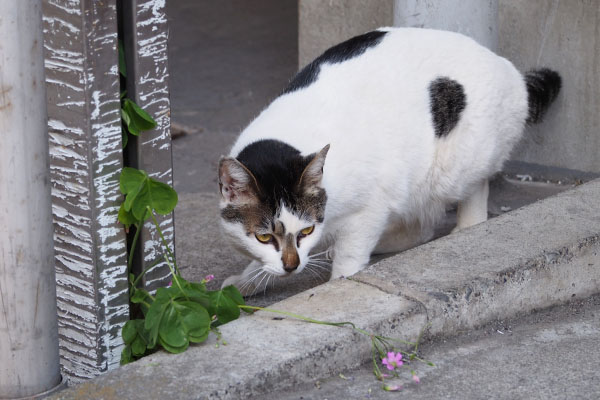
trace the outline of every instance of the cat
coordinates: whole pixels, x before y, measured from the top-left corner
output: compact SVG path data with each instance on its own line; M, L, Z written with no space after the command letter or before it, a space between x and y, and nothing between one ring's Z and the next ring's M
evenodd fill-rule
M458 202L456 231L487 220L488 178L500 170L527 124L539 122L561 88L561 78L557 72L544 68L530 71L523 76L510 62L465 36L453 32L414 28L382 28L353 38L329 49L299 72L280 95L241 133L227 157L222 157L219 163L220 210L223 232L237 249L253 259L242 273L226 279L222 286L235 285L246 295L252 294L266 277L300 273L311 260L309 253L319 245L329 246L332 259L331 279L350 276L366 266L372 254L402 251L431 239L435 224L444 214L447 205Z

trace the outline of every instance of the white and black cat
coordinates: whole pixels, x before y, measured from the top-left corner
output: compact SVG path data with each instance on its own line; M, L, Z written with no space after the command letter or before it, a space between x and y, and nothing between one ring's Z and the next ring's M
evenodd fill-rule
M371 254L404 250L428 240L448 204L458 202L458 230L487 220L488 178L499 170L522 135L525 124L539 121L560 90L562 78L550 69L540 69L521 75L510 62L459 33L409 28L384 28L351 39L331 48L299 72L286 89L241 133L229 156L221 159L219 169L222 226L235 247L255 260L241 273L228 278L223 285L235 284L249 295L264 274L284 276L302 271L309 260L309 252L323 241L330 247L333 259L331 279L354 274L366 266Z

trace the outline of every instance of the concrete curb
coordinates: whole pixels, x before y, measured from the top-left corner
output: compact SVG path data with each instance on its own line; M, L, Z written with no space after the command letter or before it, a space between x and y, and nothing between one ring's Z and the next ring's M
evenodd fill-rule
M584 297L600 291L600 179L496 218L485 223L381 261L349 280L330 282L287 299L271 307L330 321L354 321L358 327L411 341L429 321L431 335L453 335L496 318L506 318L565 301L574 296ZM226 399L260 397L263 393L279 391L362 364L370 358L370 341L348 329L315 325L287 319L274 319L272 314L261 312L225 325L221 330L228 345L215 348L213 339L180 355L172 355L161 352L62 392L54 397L68 399L114 398Z

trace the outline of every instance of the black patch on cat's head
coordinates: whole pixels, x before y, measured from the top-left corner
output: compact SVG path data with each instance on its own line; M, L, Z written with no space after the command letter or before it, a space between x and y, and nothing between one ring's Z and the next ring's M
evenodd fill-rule
M303 173L314 158L315 154L303 157L297 149L280 141L274 140L260 140L245 147L236 158L250 171L255 178L258 186L257 196L259 205L253 214L261 214L261 224L266 223L265 216L274 217L282 203L290 210L299 214L307 214L319 222L323 221L325 205L327 198L325 190L320 187L312 187L313 191L307 191L305 187L300 184ZM226 208L221 212L224 218L229 217L233 220L239 219L252 210L248 209L240 213L229 210L225 213Z
M284 90L282 94L290 93L302 88L308 87L311 84L316 81L319 73L321 64L326 63L340 63L363 54L366 50L379 44L383 37L388 32L382 31L372 31L359 36L354 37L348 40L330 48L317 58L305 67L295 76Z
M429 86L430 102L430 108L432 115L435 134L438 137L444 137L456 126L460 118L460 114L466 108L466 96L463 86L458 82L447 77L440 77L431 82Z

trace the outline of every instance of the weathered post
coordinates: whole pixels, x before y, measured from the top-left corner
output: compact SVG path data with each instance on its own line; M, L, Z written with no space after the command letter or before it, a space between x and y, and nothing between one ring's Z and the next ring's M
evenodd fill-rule
M56 302L50 191L42 35L42 0L2 0L0 4L0 390L0 398L22 398L46 392L56 386L61 380L59 364Z
M475 39L481 44L493 50L497 49L498 39L497 17L498 13L498 0L446 0L442 1L420 0L395 0L394 11L394 26L432 28L460 32Z
M127 96L156 119L158 125L154 130L143 133L140 137L131 137L131 143L128 147L129 165L144 170L152 177L168 184L173 185L170 126L170 105L168 79L168 59L167 54L168 28L164 2L153 0L121 0L122 11L121 20L128 73L127 80ZM168 283L170 279L166 262L161 260L161 241L152 221L147 221L141 233L139 242L140 246L134 266L134 272L138 273L156 264L148 270L143 279L144 286L148 289L153 290ZM172 214L167 216L157 216L159 225L169 246L174 250L174 220Z
M65 374L72 381L86 379L118 366L123 345L120 329L129 318L129 303L127 273L127 241L125 231L117 218L122 196L119 189L119 177L124 163L121 133L120 86L118 52L118 5L126 6L131 0L43 0L48 100L52 194L55 234L57 287L61 363ZM166 18L164 14L165 0L149 0L136 3L131 19L122 22L128 29L139 32L132 40L135 53L128 49L133 65L127 75L127 82L137 82L128 93L158 121L158 129L143 133L139 143L133 141L127 146L142 162L132 161L129 165L143 169L164 182L171 183L171 153L169 127L168 77L166 69ZM154 235L146 234L141 237L144 248L143 262L148 266L161 257L160 243ZM151 289L167 281L169 270L164 263L155 266L144 284ZM162 218L161 224L168 240L173 243L173 218Z
M48 114L56 270L61 362L65 374L73 381L89 378L118 365L122 345L120 329L129 317L125 233L116 220L121 197L118 180L122 165L121 125L119 91L116 6L115 1L73 0L43 0L46 59L46 82L48 94Z

